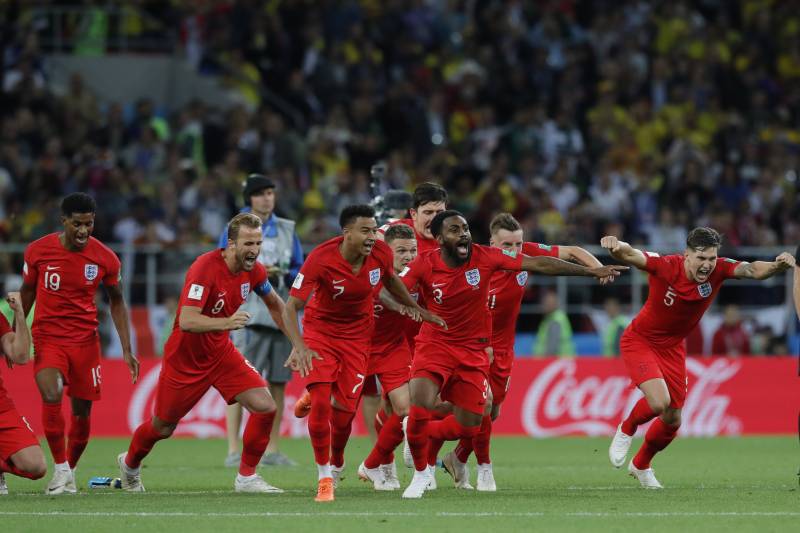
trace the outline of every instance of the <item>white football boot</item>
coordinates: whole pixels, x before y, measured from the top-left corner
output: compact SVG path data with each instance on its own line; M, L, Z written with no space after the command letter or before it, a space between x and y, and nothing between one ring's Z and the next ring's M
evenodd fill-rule
M252 493L283 493L285 490L272 486L267 482L258 474L254 474L251 476L244 476L237 474L234 485L235 492Z
M125 463L126 452L123 452L118 455L117 460L120 472L121 489L130 492L145 492L145 489L141 481L141 476L140 469L130 469Z
M637 479L642 487L646 489L663 489L663 487L655 476L652 468L643 469L641 470L635 467L632 459L628 466L628 471L631 476Z
M52 477L45 490L45 494L52 495L57 495L67 493L76 493L77 491L74 478L74 473L70 468L64 469L56 468Z
M366 467L363 461L359 466L357 472L360 479L366 482L370 482L373 484L373 488L377 491L389 491L394 489L387 486L384 471L379 467L371 469Z
M415 470L411 482L403 493L402 497L405 499L417 499L421 498L429 485L431 481L430 469L426 468L424 470L420 471Z
M620 423L609 447L609 457L610 461L615 468L619 468L623 466L626 460L627 455L631 446L633 437L626 434L622 431Z
M400 489L401 485L398 477L397 468L395 462L393 462L388 464L382 465L379 467L383 472L386 485L389 489L393 490Z
M478 464L477 469L477 483L476 487L478 491L491 492L495 492L497 489L493 474L492 463L487 464Z
M445 470L453 479L455 488L466 490L474 490L474 488L469 482L469 468L467 464L460 462L455 452L451 451L443 457L443 463Z

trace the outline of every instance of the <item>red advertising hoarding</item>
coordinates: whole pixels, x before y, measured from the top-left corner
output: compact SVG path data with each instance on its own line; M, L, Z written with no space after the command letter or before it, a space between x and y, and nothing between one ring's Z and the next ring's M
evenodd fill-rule
M539 437L567 435L612 435L618 423L640 396L639 391L631 387L620 359L581 358L517 359L509 392L500 417L495 424L495 433ZM682 436L704 436L750 434L796 434L800 402L800 379L797 375L797 360L792 357L756 357L736 359L718 357L688 359L689 391L683 411ZM100 436L126 436L151 413L161 361L157 359L144 359L139 384L131 385L127 368L122 361L106 360L102 365L103 399L93 407L92 434ZM212 388L178 426L177 434L204 438L225 436L225 401ZM2 378L19 411L30 421L34 431L41 435L40 400L33 380L32 365L3 370ZM292 416L292 405L303 390L297 379L286 387L286 407L282 432L286 436L307 436L305 421ZM354 434L364 434L363 424L359 415L354 426Z

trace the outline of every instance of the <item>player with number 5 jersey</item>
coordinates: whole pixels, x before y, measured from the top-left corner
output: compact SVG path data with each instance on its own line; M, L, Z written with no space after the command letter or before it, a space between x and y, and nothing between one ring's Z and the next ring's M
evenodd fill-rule
M228 332L244 327L251 316L241 308L251 291L259 295L278 326L283 329L282 314L284 303L268 282L266 268L257 261L263 237L261 219L252 213L240 213L228 223L228 240L226 248L210 251L197 258L187 272L171 334L165 345L165 354L157 386L153 416L136 429L127 452L120 453L117 458L123 489L133 492L144 492L140 472L140 464L157 442L172 435L178 423L213 386L229 405L237 401L251 413L244 431L242 456L234 487L235 492L279 493L284 491L269 484L256 473L256 468L268 444L276 407L262 377L233 345Z
M617 468L623 465L638 426L656 418L646 432L643 445L628 465L628 472L646 489L662 489L650 465L655 454L667 447L676 436L681 422L681 413L688 387L685 340L713 301L724 281L731 278L765 279L795 266L795 258L785 251L772 262L757 261L750 263L717 256L722 237L713 228L697 227L688 234L685 253L664 256L636 249L612 236L601 238L601 246L609 251L614 258L636 267L648 273L649 294L645 305L624 332L620 344L621 354L632 381L644 394L618 428L609 449L610 462Z
M344 467L343 454L366 375L373 321L373 299L381 283L403 305L420 314L425 320L443 322L419 307L394 271L392 252L388 245L376 238L377 228L374 209L367 205L353 205L343 209L340 215L340 224L343 234L320 245L311 252L292 285L284 314L288 333L300 361L299 368L310 396L309 433L318 470L318 488L316 502L334 501L335 479L339 478ZM296 313L306 306L301 336Z
M76 492L74 470L88 442L90 431L90 416L92 403L100 399L102 376L95 293L101 282L109 298L111 315L120 339L124 359L128 366L134 383L138 376L139 364L131 349L128 312L120 286L120 262L114 252L90 235L94 227L96 206L93 198L83 193L73 193L64 198L61 205L62 232L47 235L31 243L25 250L21 299L26 316L36 301L32 329L35 379L43 401L42 410L43 427L55 465L53 477L45 492L52 495ZM68 437L65 450L65 422L62 412L62 399L64 384L71 399L72 414Z
M421 498L433 478L429 459L435 456L443 441L474 437L479 430L489 394L488 374L490 365L488 352L491 336L491 319L486 307L491 279L495 272L504 270L533 272L548 275L592 276L603 279L616 276L627 267L613 266L589 268L551 257L528 257L512 251L473 244L468 224L459 211L447 210L435 216L431 223L431 232L439 241L441 248L421 255L400 275L407 287L419 285L428 309L443 318L448 324L447 330L426 322L417 337L410 384L411 406L407 422L406 435L415 467L414 477L403 494L403 498ZM431 413L440 392L442 400L452 402L454 415L429 424Z

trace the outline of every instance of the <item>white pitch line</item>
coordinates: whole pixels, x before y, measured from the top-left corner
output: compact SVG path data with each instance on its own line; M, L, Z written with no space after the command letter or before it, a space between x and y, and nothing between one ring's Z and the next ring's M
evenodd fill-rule
M619 513L599 512L580 512L558 513L532 512L441 512L431 513L409 512L321 512L317 513L303 512L262 512L238 513L210 512L206 513L194 512L90 512L42 511L36 512L14 511L0 511L0 516L66 517L72 516L91 517L198 517L211 518L215 517L234 518L263 517L437 517L465 517L470 518L493 517L562 517L585 518L616 517L781 517L800 517L800 512L772 512L750 511L713 512L623 512Z

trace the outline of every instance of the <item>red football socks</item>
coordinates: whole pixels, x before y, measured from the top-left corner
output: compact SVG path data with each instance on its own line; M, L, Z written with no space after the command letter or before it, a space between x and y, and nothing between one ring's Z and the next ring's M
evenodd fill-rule
M465 463L468 461L469 457L473 450L473 439L469 438L462 438L459 442L454 451L455 455L461 463Z
M376 431L376 435L380 434L382 428L388 418L388 416L381 406L376 414L376 416L373 422L374 423L374 427Z
M330 461L331 427L331 385L327 383L320 383L313 386L309 389L311 396L311 410L308 417L308 429L316 463L320 465L327 465Z
M141 424L135 431L128 450L125 460L125 464L130 468L134 469L139 467L143 458L149 454L156 442L168 438L163 436L155 429L151 418Z
M76 416L72 415L67 444L67 455L70 468L74 469L78 462L88 443L90 432L90 417Z
M646 423L656 417L656 415L653 411L644 397L636 403L627 418L621 423L621 428L624 433L630 436L634 435L639 425Z
M469 427L465 426L458 422L454 415L450 415L441 420L430 422L428 427L429 429L429 443L427 456L429 465L435 465L438 454L445 440L456 440L462 438L467 438L472 439L480 431L480 426Z
M65 423L62 411L61 403L51 403L43 402L42 407L42 417L44 432L50 448L55 464L60 464L66 462L65 443Z
M239 470L239 474L243 476L250 476L256 473L256 468L268 445L271 432L276 413L275 411L268 413L251 413L245 428L243 435L243 448Z
M676 437L679 427L670 426L664 423L660 418L656 418L646 432L645 439L639 451L633 460L633 465L637 468L641 470L649 468L652 460L655 454L667 447L672 441Z
M27 478L33 480L39 479L43 477L44 473L37 475L31 473L20 469L15 466L11 460L5 460L0 457L0 473L10 473L15 475L21 477Z
M331 465L337 467L342 467L344 464L344 451L352 429L352 423L355 413L349 412L334 408L332 408L331 419Z
M418 406L412 405L410 409L406 427L407 435L406 435L414 462L416 471L424 471L427 467L428 427L431 415L427 409Z
M394 449L403 441L402 420L399 416L393 413L386 420L378 435L377 441L371 452L364 462L365 466L371 469L376 468L383 464L387 464L391 462Z
M478 464L490 464L490 443L492 427L492 421L491 416L484 416L479 430L472 440L476 458Z

